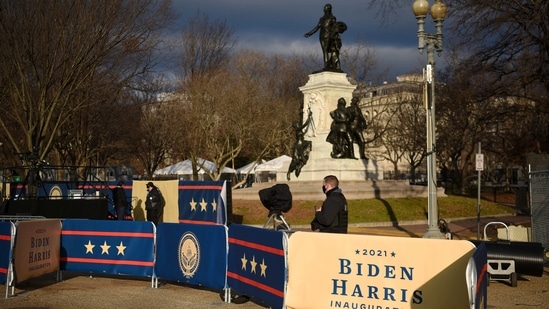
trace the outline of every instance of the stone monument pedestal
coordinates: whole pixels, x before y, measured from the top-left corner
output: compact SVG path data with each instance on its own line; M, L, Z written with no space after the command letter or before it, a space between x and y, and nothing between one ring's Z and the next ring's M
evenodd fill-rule
M307 162L302 168L299 177L295 177L295 171L290 174L290 181L309 181L322 180L325 175L334 175L343 180L383 180L383 173L378 168L377 164L374 160L354 159L335 159L330 156L333 145L326 141L332 121L329 112L336 109L338 99L343 97L349 106L355 86L350 83L345 73L321 72L309 75L309 80L306 85L300 88L304 96L304 107L303 114L306 118L310 111L312 115L312 120L305 134L305 140L312 141L312 148ZM286 162L277 173L277 181L286 181L290 162ZM358 145L354 144L355 156L359 157Z

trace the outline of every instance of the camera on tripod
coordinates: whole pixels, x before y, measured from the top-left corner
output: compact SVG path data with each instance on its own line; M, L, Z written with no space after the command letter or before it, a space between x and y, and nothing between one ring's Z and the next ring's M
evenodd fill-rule
M292 207L292 195L287 184L277 184L269 188L261 189L258 193L263 206L269 210L268 221L264 224L263 228L266 228L273 220L274 230L290 230L290 226L286 221L282 213L288 212Z

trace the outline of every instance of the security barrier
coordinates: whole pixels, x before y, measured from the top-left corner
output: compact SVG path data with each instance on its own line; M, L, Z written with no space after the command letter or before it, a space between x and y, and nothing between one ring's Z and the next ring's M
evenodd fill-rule
M236 224L228 225L226 184L211 183L201 188L195 188L193 183L176 183L165 183L164 195L168 190L178 191L178 214L174 213L174 221L163 222L157 226L145 221L90 220L83 219L37 220L16 224L0 221L0 278L6 285L6 298L13 278L32 278L33 274L22 276L25 270L50 271L71 271L100 274L142 276L151 278L151 286L156 287L159 278L225 292L225 302L230 302L233 292L273 308L376 308L381 307L416 308L445 308L449 301L461 308L477 308L486 303L486 274L487 254L484 244L475 245L469 241L426 239L271 230ZM25 252L14 254L13 248L26 247ZM59 254L56 262L55 247Z

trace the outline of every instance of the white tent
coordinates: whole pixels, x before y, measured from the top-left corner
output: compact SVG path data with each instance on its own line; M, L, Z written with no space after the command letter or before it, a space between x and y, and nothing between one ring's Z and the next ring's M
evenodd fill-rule
M291 156L283 155L281 156L276 158L259 165L255 168L255 172L275 172L282 168L283 164L292 160Z
M188 175L192 174L192 165L191 160L187 159L161 169L156 170L153 175ZM197 160L202 163L208 170L213 171L217 168L213 162L202 159ZM222 173L227 173L232 174L236 173L236 170L225 166ZM203 169L197 166L199 174L204 174L205 172Z
M261 163L259 164L258 163L254 161L254 162L249 163L246 165L237 169L236 170L238 174L247 174L249 171L251 175L252 174L255 172L255 168L259 165L262 164L266 163L266 161L265 160L261 160Z

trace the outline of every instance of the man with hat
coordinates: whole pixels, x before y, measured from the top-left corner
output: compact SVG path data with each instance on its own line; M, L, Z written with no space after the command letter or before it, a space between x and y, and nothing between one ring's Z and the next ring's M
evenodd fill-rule
M163 197L159 189L151 182L146 183L147 191L148 191L145 203L145 207L147 215L147 221L153 222L157 226L162 217L163 213L164 201Z

